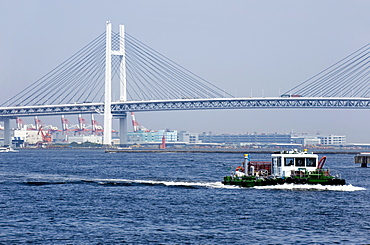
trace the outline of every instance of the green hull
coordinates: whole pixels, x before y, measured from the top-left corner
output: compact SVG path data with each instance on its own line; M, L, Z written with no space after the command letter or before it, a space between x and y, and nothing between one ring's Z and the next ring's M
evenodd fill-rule
M329 175L327 170L320 170L314 171L310 173L306 172L302 175L298 176L292 176L287 178L267 176L267 177L245 176L240 177L232 176L225 176L222 182L225 185L235 185L244 187L265 186L271 186L285 184L285 183L292 184L290 183L297 184L309 184L332 185L345 185L345 180Z

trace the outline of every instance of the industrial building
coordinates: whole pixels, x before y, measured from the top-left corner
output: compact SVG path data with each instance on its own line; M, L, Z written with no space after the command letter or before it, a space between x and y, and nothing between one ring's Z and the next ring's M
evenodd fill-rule
M304 135L282 134L274 133L270 134L264 133L259 134L255 133L239 134L215 134L211 132L205 132L201 134L186 131L168 130L149 130L136 121L134 113L131 113L133 129L133 132L127 132L127 143L131 145L155 144L168 143L173 145L206 144L218 144L239 146L254 145L290 145L313 146L317 145L330 146L340 146L346 144L346 136L342 135ZM67 120L64 116L61 117L62 129L46 124L36 117L34 119L34 124L26 124L19 118L16 119L17 127L11 132L12 141L16 146L29 145L59 143L69 143L74 142L81 143L88 142L102 144L103 140L102 134L104 128L91 116L91 124L80 115L78 117L78 124L73 124ZM119 139L112 139L115 145L120 144ZM2 131L0 127L0 139ZM113 130L112 133L118 133Z
M132 111L131 116L132 118L133 132L127 132L127 144L138 144L157 143L161 143L164 141L167 143L177 143L179 142L187 144L193 144L198 143L198 134L194 133L190 133L186 131L180 131L174 130L172 131L168 129L166 130L150 130L145 127L136 121L134 113Z
M162 142L162 138L164 137L167 143L168 142L177 142L178 140L178 131L176 130L172 131L168 130L148 131L139 130L135 132L128 132L127 135L127 142L130 144L135 144L133 143L140 144L145 143Z
M207 133L203 133L199 135L199 140L204 143L215 143L234 144L238 145L249 144L266 144L279 143L288 144L292 143L291 135L287 134L213 134L211 132Z
M36 144L43 141L42 136L43 135L38 134L38 131L30 130L14 130L11 132L12 140L12 141L17 140L15 141L21 142L23 141L24 143L31 144L35 145Z
M299 144L303 146L314 145L323 145L327 146L331 145L338 146L346 144L346 136L342 135L302 135L298 136L289 134L232 134L213 134L210 132L208 133L204 133L199 135L199 141L206 143L215 143L234 144L238 145L253 144Z
M305 135L275 134L220 134L204 133L200 134L196 133L191 133L187 131L167 130L162 130L154 131L150 130L146 131L139 130L135 132L127 132L127 143L132 145L133 144L161 143L164 137L165 143L199 144L221 144L241 146L250 145L261 145L278 144L282 145L287 144L298 144L302 146L314 146L318 145L329 146L339 146L346 145L346 136L342 135ZM60 142L69 143L74 142L81 143L88 142L102 144L103 140L101 135L64 135L62 140L57 138L55 134L50 134L46 131L28 130L23 129L19 130L13 130L11 134L13 144L17 146L28 145L33 145L41 143L62 143ZM114 139L114 144L120 144L120 142Z
M199 134L197 133L191 133L187 131L180 131L180 133L178 135L178 140L179 142L183 142L191 144L195 144L200 143L199 138Z
M198 134L196 133L191 133L187 131L167 130L149 131L145 131L139 130L135 132L128 132L127 135L127 140L128 144L134 144L157 143L161 143L164 136L164 138L166 143L175 143L194 144L199 143Z
M342 145L346 144L346 136L342 135L319 135L317 136L320 140L322 145Z
M306 135L302 136L293 136L291 137L292 141L292 143L296 143L301 145L304 146L312 146L319 145L321 144L321 140L316 136L311 136Z

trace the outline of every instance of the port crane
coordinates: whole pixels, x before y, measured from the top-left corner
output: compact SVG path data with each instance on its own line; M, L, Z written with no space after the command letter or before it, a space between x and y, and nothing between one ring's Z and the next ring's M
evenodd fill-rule
M17 117L16 120L17 129L20 130L24 128L27 130L37 130L35 125L31 124L26 124L22 119Z
M52 141L52 136L49 132L45 132L44 133L43 128L41 125L38 130L38 135L41 135L42 139L42 143L46 143L50 144Z
M133 128L133 132L143 131L145 132L149 132L152 131L146 128L142 125L136 121L135 117L134 112L131 112L132 122Z
M103 126L98 122L94 119L94 115L92 114L91 113L92 129L93 134L98 135L102 135L104 131Z

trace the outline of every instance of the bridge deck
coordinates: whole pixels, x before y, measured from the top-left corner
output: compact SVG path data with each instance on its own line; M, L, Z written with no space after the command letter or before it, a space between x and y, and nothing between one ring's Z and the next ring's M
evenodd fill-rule
M112 102L112 113L117 115L128 112L143 111L160 111L183 110L198 110L221 109L248 109L257 108L261 109L288 108L320 108L343 109L370 109L370 98L325 98L321 97L313 98L304 97L292 98L284 98L279 97L275 98L225 98L203 99L164 100L146 101ZM9 118L33 116L50 115L80 114L93 113L104 113L104 103L84 103L82 104L50 105L9 107L0 107L0 118Z

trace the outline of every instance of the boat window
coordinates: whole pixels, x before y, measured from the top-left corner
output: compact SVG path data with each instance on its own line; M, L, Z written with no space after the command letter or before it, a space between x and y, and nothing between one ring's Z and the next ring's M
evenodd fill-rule
M281 167L281 157L278 157L277 160L277 166L280 167Z
M296 158L295 166L300 167L304 167L305 165L305 158Z
M284 162L285 166L293 166L294 164L294 158L285 158L285 164Z
M316 159L314 158L306 158L306 167L316 167Z

